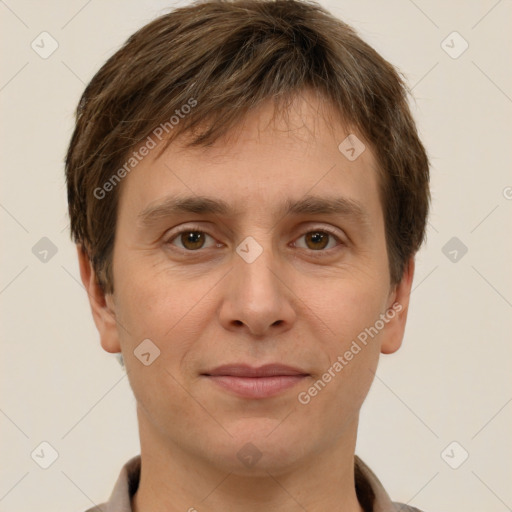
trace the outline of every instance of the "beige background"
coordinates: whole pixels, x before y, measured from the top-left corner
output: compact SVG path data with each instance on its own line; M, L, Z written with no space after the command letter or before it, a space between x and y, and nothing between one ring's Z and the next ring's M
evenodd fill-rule
M393 498L429 511L512 511L512 425L511 343L512 283L511 258L512 208L511 141L512 87L510 22L512 10L511 0L450 1L392 0L388 1L334 0L321 2L358 29L361 35L406 75L415 97L413 110L432 161L433 208L426 245L419 255L410 318L404 345L399 353L382 358L377 377L362 413L358 452L380 477ZM133 398L124 373L113 356L101 350L79 277L74 248L68 238L63 159L73 125L73 112L86 82L133 31L177 3L158 1L37 1L9 0L0 3L2 56L0 81L1 137L2 143L0 211L2 238L0 293L2 324L0 423L1 442L0 510L15 512L69 510L82 511L108 497L122 464L139 450ZM30 456L43 440L51 444L60 456L48 469L42 469ZM469 43L469 48L455 60L446 53L440 43L455 30ZM58 49L45 60L30 47L33 40L45 30L58 42ZM58 250L45 264L34 255L31 248L43 237L49 238ZM441 250L455 236L467 246L468 252L453 263ZM470 457L457 469L450 468L440 454L454 440L461 446L447 452L452 466L466 449ZM452 52L461 49L462 40L448 38Z

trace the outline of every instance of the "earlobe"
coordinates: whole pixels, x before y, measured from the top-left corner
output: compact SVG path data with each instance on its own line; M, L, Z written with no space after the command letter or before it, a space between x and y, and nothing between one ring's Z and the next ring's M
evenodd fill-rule
M381 352L384 354L390 354L396 352L401 346L405 330L411 290L415 266L414 257L411 257L405 269L401 280L394 288L391 294L386 315L390 319L382 333Z
M98 282L96 275L89 258L86 252L82 246L78 244L77 249L81 279L87 293L94 321L100 335L101 344L104 350L111 353L121 352L116 321L115 316L115 309L112 295L106 295Z

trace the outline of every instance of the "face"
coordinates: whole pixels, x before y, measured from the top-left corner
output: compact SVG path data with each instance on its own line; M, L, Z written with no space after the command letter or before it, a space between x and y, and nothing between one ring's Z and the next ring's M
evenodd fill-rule
M176 448L198 460L208 461L227 471L243 473L246 456L263 454L256 467L277 472L333 448L342 436L355 433L359 410L370 386L380 352L394 352L402 341L412 269L411 264L398 287L390 284L382 206L379 197L377 164L369 145L353 162L338 147L350 132L339 125L325 124L322 102L298 96L285 121L281 116L270 122L273 112L270 102L249 115L234 138L220 140L209 148L184 149L176 140L158 159L154 150L144 158L122 182L113 259L114 294L92 306L104 349L111 352L122 350L146 442ZM254 377L263 365L286 365L287 369L266 367L273 376ZM217 369L226 364L236 368Z

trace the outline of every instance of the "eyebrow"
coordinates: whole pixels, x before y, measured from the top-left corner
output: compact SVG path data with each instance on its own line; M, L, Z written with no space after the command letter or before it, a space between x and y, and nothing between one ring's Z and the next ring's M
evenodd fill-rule
M192 196L182 197L170 196L155 204L151 204L138 214L137 221L142 228L149 228L163 219L176 215L185 213L205 215L209 214L236 217L243 213L223 200L204 196ZM308 195L298 200L289 199L280 205L275 212L276 217L280 218L289 215L338 215L351 218L363 225L369 224L369 217L367 212L360 202L344 197L324 197Z

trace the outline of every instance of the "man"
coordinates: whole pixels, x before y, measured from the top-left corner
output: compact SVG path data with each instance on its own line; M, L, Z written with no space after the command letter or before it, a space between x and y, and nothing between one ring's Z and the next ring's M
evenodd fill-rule
M429 163L407 105L406 89L395 69L366 44L350 28L316 4L292 0L205 1L175 10L141 28L101 69L86 88L77 111L77 123L65 161L72 234L77 246L81 273L104 350L122 354L136 401L142 453L125 464L109 502L89 510L122 511L306 511L380 512L418 510L392 502L373 472L355 454L359 412L373 379L380 353L393 353L400 347L405 327L416 253L423 241L429 202Z

